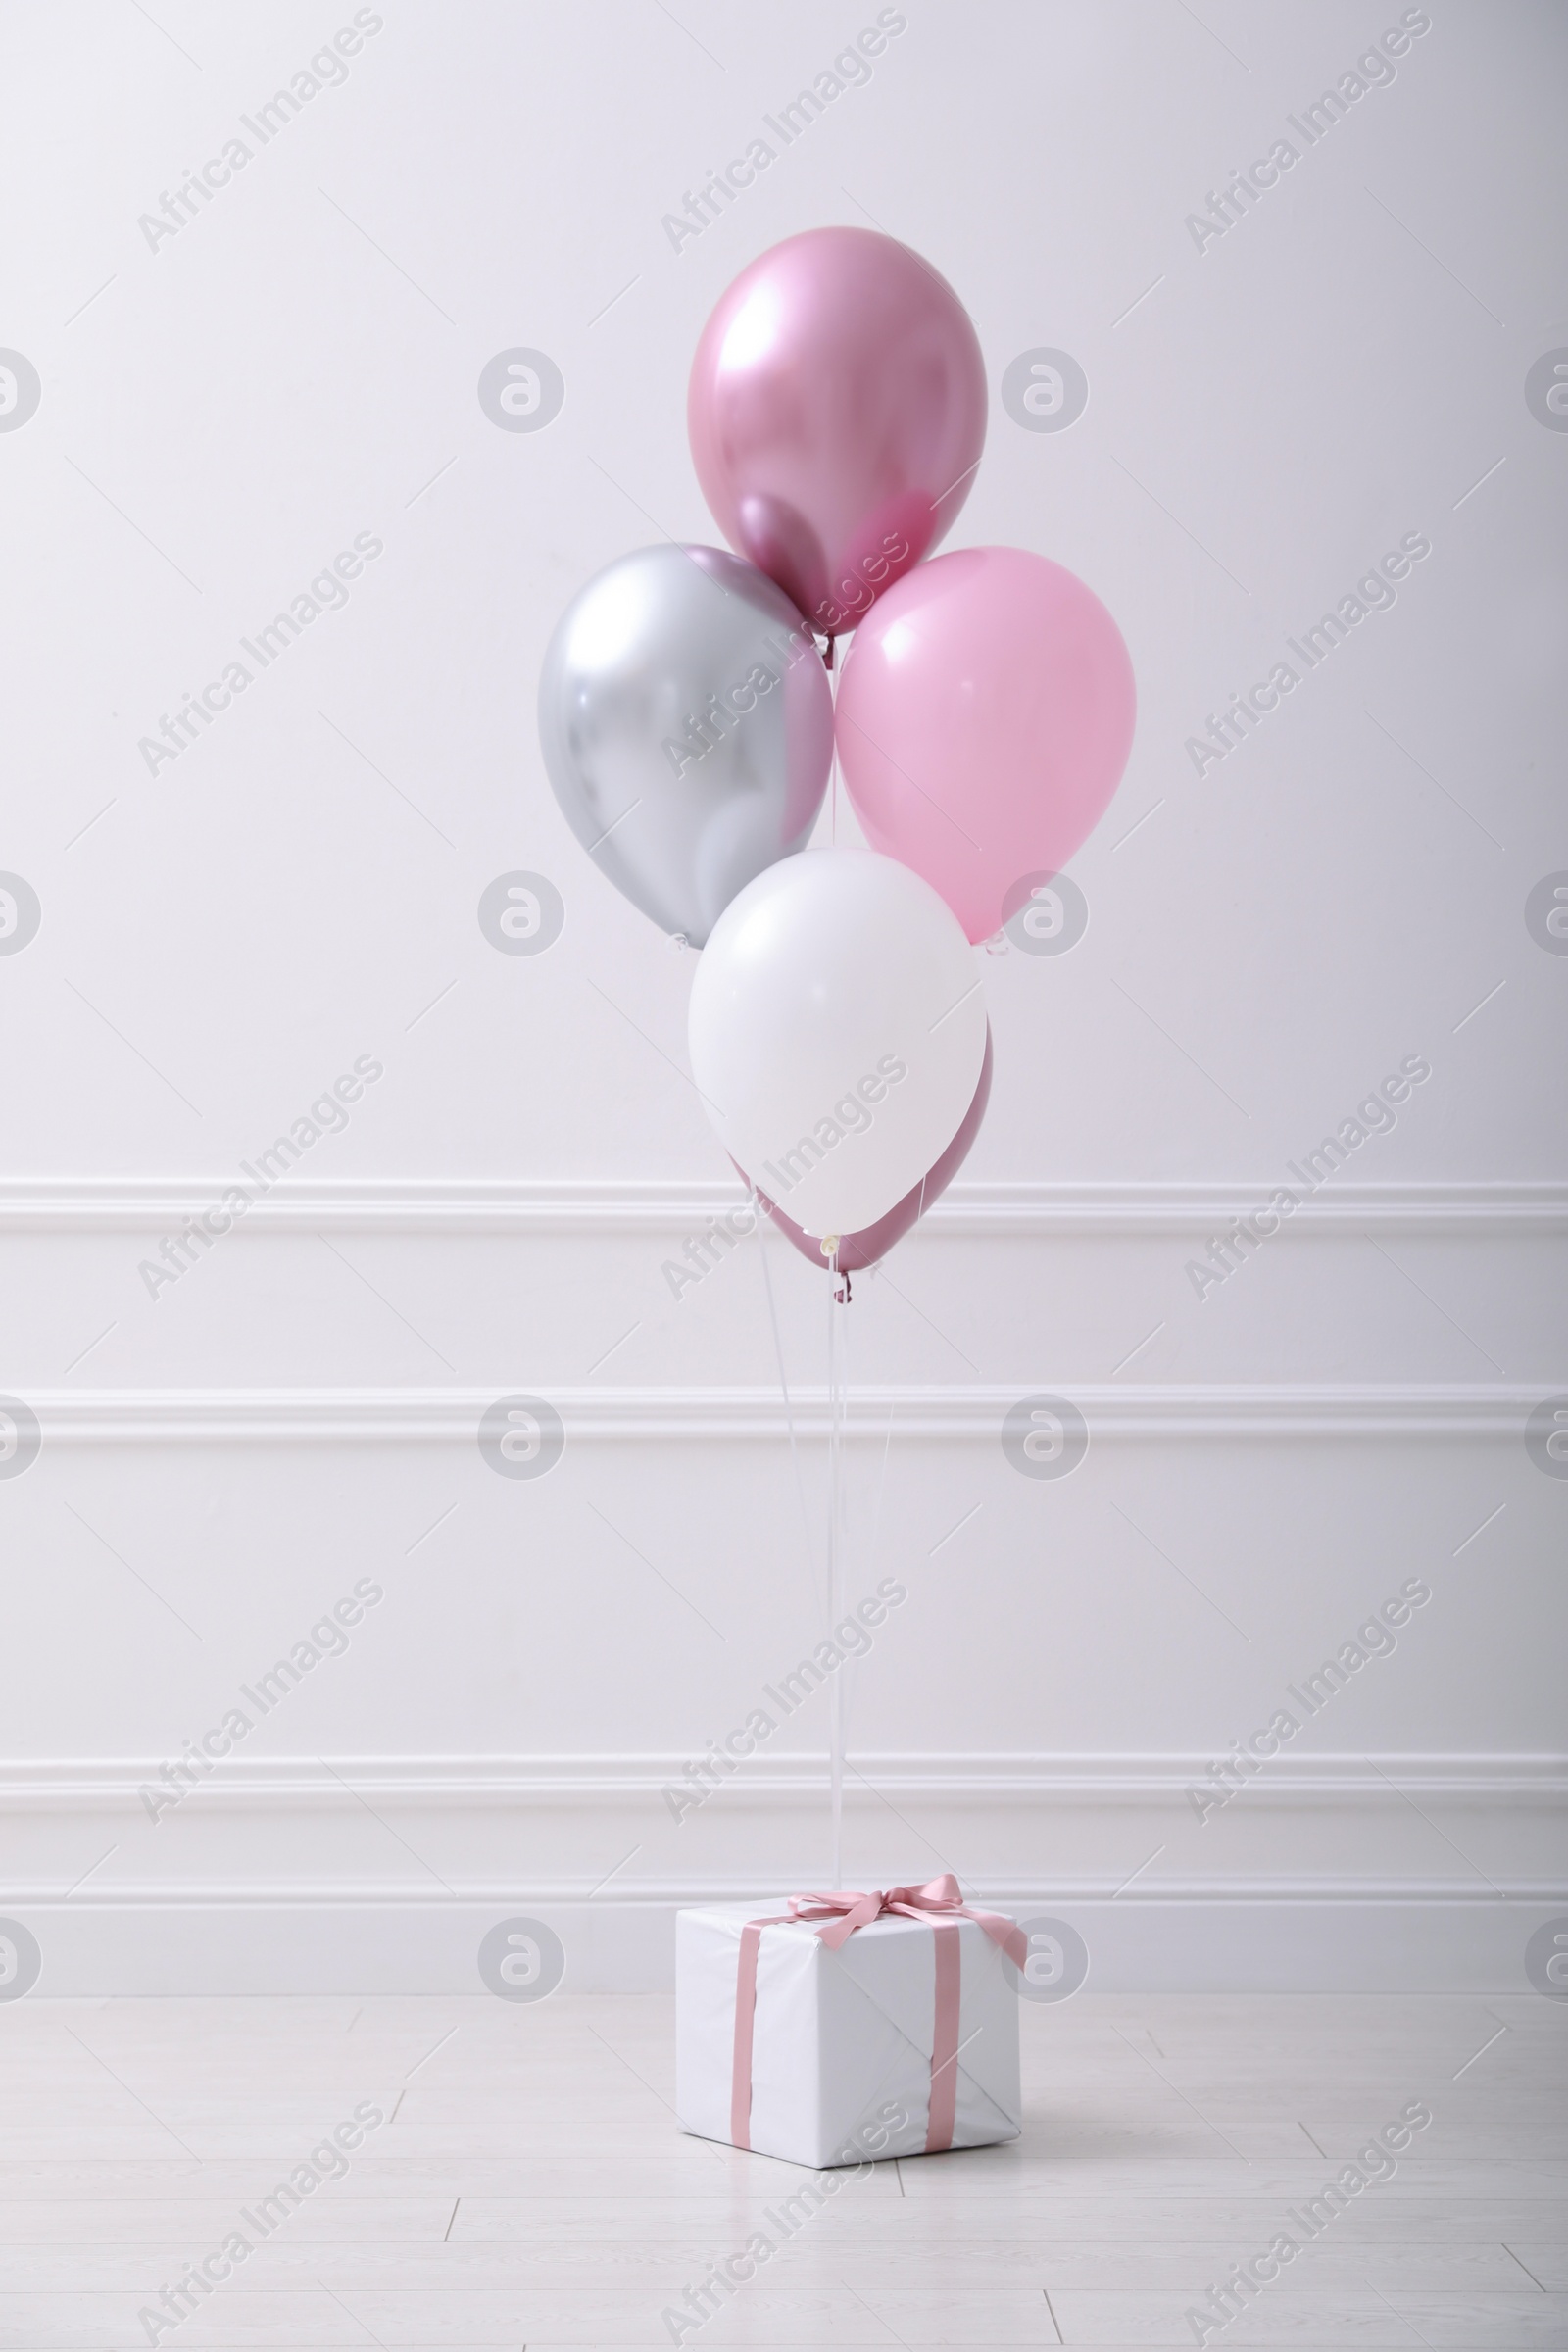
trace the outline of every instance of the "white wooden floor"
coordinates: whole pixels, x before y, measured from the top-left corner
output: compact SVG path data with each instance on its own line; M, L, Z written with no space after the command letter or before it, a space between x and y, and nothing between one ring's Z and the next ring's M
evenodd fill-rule
M814 2176L680 2135L671 2118L672 2015L666 1998L559 1996L529 2008L493 1999L25 2001L0 2009L0 2339L9 2348L145 2345L139 2310L244 2223L239 2218L365 2101L386 2113L343 2178L323 2185L161 2343L191 2352L210 2346L664 2347L675 2338L662 2314L754 2232L781 2235L767 2209ZM1197 2339L1186 2314L1238 2262L1258 2254L1372 2133L1417 2100L1434 2114L1392 2179L1369 2188L1211 2346L1496 2348L1568 2346L1568 2010L1537 1997L1083 1997L1023 2010L1027 2131L1013 2146L878 2166L810 2220L688 2343L702 2346L1185 2346Z

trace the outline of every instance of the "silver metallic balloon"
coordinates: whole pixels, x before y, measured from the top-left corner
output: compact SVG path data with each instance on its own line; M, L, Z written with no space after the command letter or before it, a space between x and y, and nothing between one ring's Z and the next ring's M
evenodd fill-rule
M811 634L786 595L753 564L727 551L670 545L640 550L615 562L581 590L559 622L544 660L539 702L540 738L552 787L571 828L611 882L664 930L701 947L729 901L762 869L806 846L831 772L833 715L830 685Z

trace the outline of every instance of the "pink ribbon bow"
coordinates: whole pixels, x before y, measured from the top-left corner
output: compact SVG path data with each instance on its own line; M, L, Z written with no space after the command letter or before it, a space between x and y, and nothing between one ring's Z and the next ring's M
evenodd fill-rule
M856 1932L881 1917L894 1915L931 1922L935 1946L935 2016L926 2153L951 2148L955 2121L961 1957L957 1919L972 1918L1021 1970L1028 1955L1023 1932L1009 1918L964 1905L953 1874L945 1874L921 1886L901 1886L885 1891L842 1891L791 1895L789 1912L746 1922L740 1939L732 2081L731 2141L738 2147L749 2148L756 1988L761 1932L769 1925L826 1921L816 1931L820 1940L835 1951Z

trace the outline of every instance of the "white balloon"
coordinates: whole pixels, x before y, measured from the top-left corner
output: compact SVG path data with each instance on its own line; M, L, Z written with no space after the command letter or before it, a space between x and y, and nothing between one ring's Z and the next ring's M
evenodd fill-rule
M873 1224L918 1184L956 1133L973 1099L986 1050L987 1016L974 954L956 916L927 882L899 861L867 851L816 852L787 857L755 877L721 913L701 956L690 1004L689 1046L694 1076L720 1141L751 1180L807 1232L819 1238L858 1231Z

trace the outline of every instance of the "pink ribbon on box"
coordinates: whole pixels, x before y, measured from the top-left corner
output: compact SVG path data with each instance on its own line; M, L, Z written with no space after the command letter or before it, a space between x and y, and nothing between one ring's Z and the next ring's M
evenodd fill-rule
M945 1874L923 1886L858 1892L844 1891L792 1895L789 1912L749 1921L742 1927L739 1953L732 2079L731 2140L737 2147L750 2148L753 2041L760 1934L768 1925L825 1921L816 1931L821 1941L834 1951L858 1931L883 1916L896 1915L932 1923L935 1945L935 2014L926 2153L950 2149L955 2124L961 1957L957 1919L974 1919L1021 1971L1028 1955L1023 1932L1007 1917L965 1906L953 1874Z

